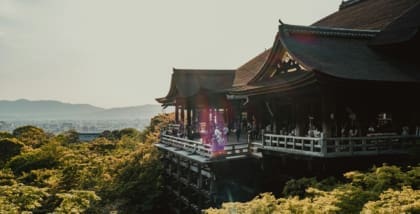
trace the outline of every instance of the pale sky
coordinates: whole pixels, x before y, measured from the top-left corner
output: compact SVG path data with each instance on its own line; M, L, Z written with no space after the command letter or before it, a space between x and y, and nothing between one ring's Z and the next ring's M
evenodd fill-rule
M278 27L278 19L290 24L308 25L337 10L342 0L171 0L0 0L0 100L14 100L22 98L33 100L57 100L73 103L87 103L102 107L111 107L147 104L156 104L154 98L166 95L169 87L172 68L233 69L240 66L250 59L271 46Z

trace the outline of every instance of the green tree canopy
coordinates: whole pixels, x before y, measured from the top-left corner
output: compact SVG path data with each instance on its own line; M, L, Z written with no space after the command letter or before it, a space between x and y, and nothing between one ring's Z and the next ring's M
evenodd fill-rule
M20 140L22 142L26 145L36 148L47 142L49 137L43 130L37 127L33 126L25 126L17 128L13 132L13 136Z
M21 150L24 145L23 143L18 140L14 138L2 138L4 139L0 139L0 167L12 157L17 155L20 154Z

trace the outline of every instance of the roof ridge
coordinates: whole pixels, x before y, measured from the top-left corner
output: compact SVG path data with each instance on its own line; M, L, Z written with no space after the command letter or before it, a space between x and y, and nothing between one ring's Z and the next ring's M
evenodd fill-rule
M307 34L311 34L325 36L347 37L356 38L372 38L376 36L380 31L381 30L370 30L360 29L340 28L330 27L308 26L294 25L286 24L283 24L279 25L279 31L296 33Z
M185 68L173 68L173 71L234 71L237 69L199 69L187 68L183 69Z
M237 70L233 69L195 69L181 69L173 68L173 74L198 74L205 75L209 74L214 75L227 75L235 72Z
M339 10L342 10L357 4L362 2L367 0L342 0L342 1L339 7Z

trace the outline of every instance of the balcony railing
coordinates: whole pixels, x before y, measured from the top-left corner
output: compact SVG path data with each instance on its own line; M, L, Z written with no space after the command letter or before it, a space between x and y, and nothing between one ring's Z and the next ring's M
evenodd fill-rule
M208 158L223 157L229 157L241 155L245 155L249 153L248 143L229 143L224 145L221 151L214 149L211 145L200 143L202 142L187 139L165 134L161 134L160 143L186 151L190 152L192 154L197 154Z
M186 151L203 156L207 157L211 157L212 156L211 149L210 145L204 144L200 143L202 142L187 139L173 136L164 134L161 134L161 136L160 143L180 149Z
M268 134L264 134L262 145L263 149L281 152L294 154L298 154L314 156L322 156L322 138L303 137L291 136L282 135Z
M185 151L191 154L195 154L208 159L213 159L217 157L223 157L227 158L231 157L249 155L260 157L262 156L261 151L269 151L290 154L326 158L376 155L391 154L406 154L413 148L420 148L420 136L383 136L351 137L328 138L318 137L305 137L270 134L264 134L261 141L255 141L247 143L228 143L221 148L217 149L208 144L204 144L198 141L168 135L161 133L160 145L161 144Z
M290 136L269 134L265 134L262 143L262 149L267 150L280 152L284 153L302 155L320 157L343 157L369 155L394 154L398 154L407 153L411 148L420 146L420 136L382 136L360 137L327 138L320 138Z

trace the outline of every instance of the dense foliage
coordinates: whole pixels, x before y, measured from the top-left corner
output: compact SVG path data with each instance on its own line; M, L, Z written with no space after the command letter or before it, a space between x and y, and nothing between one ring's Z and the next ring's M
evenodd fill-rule
M244 203L224 203L221 209L208 209L206 212L210 214L235 213L333 213L420 213L420 166L414 167L409 167L403 170L400 167L384 165L380 167L375 167L368 172L362 172L354 171L343 174L348 181L341 183L332 179L327 179L319 182L314 178L305 178L289 181L284 188L284 198L276 198L270 193L265 193L260 195L251 201ZM304 187L305 191L301 192Z
M153 118L150 125L142 132L130 128L113 131L105 131L101 137L89 142L80 142L76 131L69 131L56 136L46 133L41 129L31 126L20 127L11 133L0 133L0 213L23 213L27 212L42 213L107 213L114 211L121 213L143 213L158 212L162 209L161 196L161 189L160 166L156 149L152 144L156 141L159 130L171 120L171 115L160 115Z
M157 151L152 144L157 141L159 130L170 121L173 115L159 115L152 119L149 127L140 132L131 128L103 132L101 136L91 142L80 142L76 132L69 131L56 136L46 133L41 129L31 126L20 127L11 133L0 132L0 213L108 213L112 212L123 213L165 213L165 201L163 201L161 172L162 168L159 161ZM367 172L354 171L343 174L346 181L330 178L319 181L315 178L304 178L288 181L283 190L283 198L277 198L272 193L264 193L247 203L224 203L220 209L207 209L206 213L373 213L420 213L420 166L402 168L384 165L380 167L376 167Z

